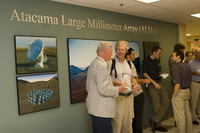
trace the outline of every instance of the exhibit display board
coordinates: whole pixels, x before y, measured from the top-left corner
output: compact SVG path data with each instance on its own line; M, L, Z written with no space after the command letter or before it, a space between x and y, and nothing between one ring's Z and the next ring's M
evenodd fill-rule
M44 133L88 133L92 132L92 127L91 118L83 101L75 104L71 104L70 91L70 72L69 68L72 63L68 60L70 57L70 51L68 47L67 38L80 38L100 40L124 40L130 42L138 41L139 49L140 65L144 57L143 48L143 42L158 42L163 49L161 59L162 71L166 72L168 71L167 60L173 50L173 45L178 42L178 25L176 24L139 17L112 12L78 6L54 2L47 0L36 0L32 1L22 0L9 2L4 0L0 1L1 27L0 33L1 37L0 61L1 59L0 70L1 75L0 77L1 81L0 88L1 88L0 99L1 110L0 117L1 133L20 133L24 132L31 133L39 132ZM31 60L25 61L24 58L28 58L26 53L16 61L16 50L14 36L19 36L56 38L56 42L57 56L48 53L45 48L50 48L44 43L43 57L47 56L48 60L46 62L44 57L43 64L44 68L53 66L55 62L48 62L53 60L57 60L57 68L53 67L54 70L42 71L26 71L27 69L26 65L35 66L36 62L28 57ZM34 108L34 102L28 101L23 92L18 93L18 89L21 90L26 88L26 96L30 97L29 92L36 93L32 88L36 86L37 84L38 86L37 90L46 89L50 91L44 91L44 95L48 92L52 93L48 88L53 87L55 96L46 96L50 98L41 104L48 108L26 110L31 113L24 115L19 115L18 106L18 94L23 94L20 105L24 105L26 103ZM45 81L44 84L38 83L30 84L30 91L28 91L27 84L22 83L20 77L21 77L26 79L29 75L32 79L34 75L43 75L54 74L58 74L59 80L45 84L49 81ZM143 126L146 127L149 125L148 119L152 113L150 96L145 89L144 91L145 95L144 120ZM59 93L60 105L57 109L58 104L54 104L51 102L54 107L50 109L47 103L57 98L57 83L59 86ZM98 27L94 24L100 25L101 21L112 26L116 24L117 28L104 28ZM170 84L168 84L169 78L168 78L163 82L170 96L172 90ZM80 20L83 24L81 28L78 28L78 21L74 20ZM147 32L148 27L152 27L153 32ZM167 114L172 114L170 108ZM92 52L94 50L89 48L87 49ZM35 105L39 105L39 100ZM132 26L134 30L130 30ZM21 82L17 86L17 82ZM26 102L22 102L25 98Z

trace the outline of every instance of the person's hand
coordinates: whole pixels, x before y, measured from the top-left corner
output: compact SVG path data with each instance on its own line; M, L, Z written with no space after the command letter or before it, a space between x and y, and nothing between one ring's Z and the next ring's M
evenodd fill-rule
M134 86L133 84L133 91L138 91L141 86L139 84L135 84Z
M122 82L122 84L120 85L127 86L128 86L127 82Z
M197 68L195 75L196 73L196 75L200 75L200 68Z
M174 97L178 96L176 95L178 94L174 94L173 92Z
M121 92L121 93L125 91L127 89L126 86L122 85L123 86L119 86L119 92Z
M151 83L150 82L150 80L148 79L144 79L144 82L147 84Z
M127 86L127 83L122 81L116 81L118 87L119 86Z
M156 89L160 89L161 88L159 84L155 83L154 85Z
M196 71L198 72L195 72L195 75L200 75L200 72Z

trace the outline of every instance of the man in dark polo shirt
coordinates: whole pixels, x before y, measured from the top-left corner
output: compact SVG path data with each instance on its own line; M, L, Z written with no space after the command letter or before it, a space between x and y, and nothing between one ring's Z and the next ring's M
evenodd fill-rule
M152 102L154 114L153 115L150 119L149 117L150 124L153 132L155 132L155 130L163 132L167 132L167 129L163 128L161 124L161 120L165 114L168 108L170 102L169 99L166 89L161 82L161 80L159 76L160 74L158 64L159 64L158 59L160 58L162 51L162 49L158 46L154 46L151 50L151 55L144 59L142 66L143 68L143 74L145 78L149 79L151 83L149 85L149 87L148 87Z
M172 103L174 115L178 130L179 130L179 133L192 133L192 119L189 106L190 92L189 88L191 80L191 73L189 68L187 64L183 63L184 55L185 54L181 51L174 51L171 58L173 62L177 63L176 64L173 68L172 72L173 76L174 86L174 90L172 98Z

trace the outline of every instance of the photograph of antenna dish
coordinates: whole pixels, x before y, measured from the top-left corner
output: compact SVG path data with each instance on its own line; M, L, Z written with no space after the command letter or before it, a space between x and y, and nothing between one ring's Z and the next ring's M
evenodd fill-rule
M54 37L48 37L24 36L20 36L16 35L17 36L14 36L15 42L15 46L16 66L16 73L19 74L37 73L48 72L55 72L58 70L57 59L57 55L56 38Z

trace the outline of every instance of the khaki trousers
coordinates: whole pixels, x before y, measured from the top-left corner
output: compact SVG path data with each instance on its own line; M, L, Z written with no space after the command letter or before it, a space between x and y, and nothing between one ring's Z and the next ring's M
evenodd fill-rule
M157 83L162 87L160 89L156 89L154 85L152 84L153 83L149 84L149 92L151 97L153 108L154 113L152 117L153 120L157 123L156 126L157 127L161 127L161 120L165 114L168 109L168 107L170 103L170 102L167 92L165 88L161 82Z
M189 106L190 92L190 90L188 89L180 89L176 97L174 96L172 96L172 103L174 115L179 133L192 133L192 119Z
M194 121L198 119L197 113L195 112L198 112L197 107L200 94L200 83L194 82L192 80L190 87L191 93L190 106L191 104L190 108L191 106L191 113L193 122Z
M197 113L199 119L200 117L200 95L198 100L197 107Z
M133 94L129 95L131 96L121 96L119 95L116 99L117 110L116 111L116 116L113 120L112 118L113 133L132 133L132 120L134 116L133 101Z

